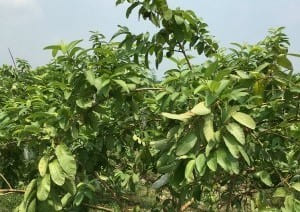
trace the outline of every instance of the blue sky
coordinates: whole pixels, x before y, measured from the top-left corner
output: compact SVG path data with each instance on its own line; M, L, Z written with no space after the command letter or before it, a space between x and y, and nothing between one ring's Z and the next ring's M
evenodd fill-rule
M116 31L118 24L127 26L134 32L153 31L154 29L150 24L143 22L138 22L136 16L126 19L125 16L126 5L115 7L115 0L0 0L0 25L1 29L0 38L0 64L6 63L12 64L7 49L11 48L14 56L26 59L34 66L40 65L48 62L50 57L49 52L43 51L43 47L56 43L62 40L69 41L80 39L88 40L90 30L97 30L109 37ZM222 46L228 47L231 42L242 42L254 43L264 38L269 28L274 27L285 26L286 30L291 42L291 52L300 53L300 0L168 0L170 6L193 10L208 23L210 31L216 38ZM300 59L292 59L298 72L300 68Z

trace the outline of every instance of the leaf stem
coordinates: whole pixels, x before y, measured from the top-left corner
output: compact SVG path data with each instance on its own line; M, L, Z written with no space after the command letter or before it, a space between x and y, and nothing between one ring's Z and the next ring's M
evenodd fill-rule
M192 69L192 67L190 62L186 53L183 45L179 42L178 41L179 47L181 50L186 60L188 66L191 71Z

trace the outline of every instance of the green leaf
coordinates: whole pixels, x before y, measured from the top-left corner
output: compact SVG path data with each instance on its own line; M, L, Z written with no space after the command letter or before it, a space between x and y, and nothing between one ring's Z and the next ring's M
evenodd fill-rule
M58 161L62 168L66 173L68 176L72 178L75 177L77 168L75 159L72 154L69 150L67 146L64 144L60 144L56 147L55 151Z
M40 160L38 165L38 169L40 174L42 177L46 174L48 166L48 158L47 156L43 156Z
M200 103L193 107L194 108L190 111L193 113L199 115L206 115L210 113L211 113L211 111L209 107L208 109L205 105L205 102L200 102Z
M126 18L129 18L130 14L131 14L132 10L140 4L139 2L135 2L129 6L126 12Z
M244 113L240 112L236 112L232 114L233 119L234 119L241 124L251 129L255 129L256 125L255 121L251 118L252 117Z
M181 17L177 15L174 16L174 17L177 24L180 25L184 23L184 19Z
M231 165L228 159L228 154L223 148L219 148L216 152L217 156L217 163L227 172L229 172L231 169Z
M213 141L209 142L206 146L205 151L205 155L208 157L212 149L215 147L216 143L215 141Z
M208 143L214 140L214 136L213 119L213 115L207 115L209 116L205 116L204 121L203 131L205 138Z
M185 155L187 153L194 147L197 141L197 137L194 133L190 133L180 139L179 144L177 147L176 151L176 155L179 156Z
M65 174L62 168L57 159L53 160L50 164L49 162L49 169L52 181L56 184L60 186L62 186L65 182Z
M160 188L166 184L167 184L169 180L169 176L170 176L167 172L167 174L162 175L159 179L154 182L151 187L155 189L159 189Z
M28 207L26 211L27 212L36 212L36 198L32 199L28 205Z
M230 134L234 136L240 144L244 145L245 143L245 137L243 129L238 124L234 123L230 123L226 125L226 128Z
M291 186L291 187L300 192L300 182L294 182L296 183L292 183Z
M225 135L223 136L225 144L232 155L233 157L238 158L239 158L239 147L238 149L239 144L235 141L234 137L233 137L229 135Z
M37 180L35 179L33 179L26 188L23 199L24 205L26 209L26 204L27 206L26 201L27 203L30 199L30 195L31 197L33 192L34 193L36 188L37 182Z
M92 107L93 103L93 100L83 99L78 99L80 100L76 100L76 105L81 108L83 109L87 109Z
M62 206L62 207L66 207L66 206L70 201L72 197L72 194L68 193L64 195L61 200Z
M163 154L157 161L156 165L159 173L168 173L172 171L176 168L177 164L177 162L175 156L171 155Z
M128 86L125 81L121 80L112 80L115 82L123 88L123 90L127 92L128 94L130 92Z
M287 55L280 55L277 60L277 63L281 66L289 70L293 70L293 66L289 59L285 56Z
M205 154L199 154L195 161L196 165L196 168L199 173L200 176L203 176L205 171L206 165L206 159L204 155Z
M37 184L37 196L38 200L43 201L47 199L50 192L51 184L50 176L51 175L47 174L45 175L44 176L44 177L38 179Z
M267 63L264 63L257 67L254 71L255 72L260 72L269 66L270 64L266 62Z
M271 180L270 174L266 171L261 171L255 174L258 176L259 176L260 180L265 184L268 186L272 186L273 184Z
M284 187L281 187L277 188L273 194L273 197L284 197L288 194L287 193Z
M95 73L94 75L93 71L89 70L85 72L85 75L87 80L90 84L90 85L94 86L95 84Z
M180 114L174 114L163 112L162 115L167 118L172 119L183 121L185 122L186 121L190 118L194 116L195 114L191 112L188 112Z
M207 165L211 171L212 170L214 173L217 169L217 156L216 152L211 156L209 157L207 161Z
M164 11L163 16L166 21L167 21L171 20L173 15L172 10L167 9L169 10Z
M185 170L185 177L188 182L192 182L194 179L193 170L195 166L195 160L190 160L187 164Z
M63 189L69 193L73 195L77 194L76 193L76 189L77 191L75 183L76 182L72 179L66 178L65 181L64 186L63 184Z
M110 79L108 79L96 78L95 81L95 86L97 90L98 93L110 83Z
M250 160L247 153L245 151L242 146L238 145L239 152L240 152L242 156L249 166L250 166Z

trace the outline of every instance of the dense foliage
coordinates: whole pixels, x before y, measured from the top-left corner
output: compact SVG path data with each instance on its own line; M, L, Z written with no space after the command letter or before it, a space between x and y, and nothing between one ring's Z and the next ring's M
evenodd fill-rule
M300 211L300 75L294 73L288 55L299 57L288 52L289 41L281 28L271 30L265 39L254 45L234 43L231 49L220 48L208 32L207 25L191 11L169 8L165 0L128 0L129 5L126 15L137 9L140 17L153 23L159 31L154 34L144 33L137 35L131 33L126 27L122 27L112 38L121 36L122 42L106 41L103 35L93 31L91 37L91 47L87 49L79 48L80 40L46 47L54 55L50 64L33 69L25 60L18 60L16 67L4 65L0 68L0 157L1 188L12 185L17 188L26 188L23 200L15 211L81 211L92 205L109 203L116 210L121 210L182 211L188 208L205 211ZM165 77L160 81L155 79L150 67L153 57L157 68L164 58L169 58L177 67L165 71ZM197 57L204 54L207 60L202 64L192 64L192 56ZM147 205L140 198L146 192L144 199L150 198ZM117 4L126 2L118 0Z

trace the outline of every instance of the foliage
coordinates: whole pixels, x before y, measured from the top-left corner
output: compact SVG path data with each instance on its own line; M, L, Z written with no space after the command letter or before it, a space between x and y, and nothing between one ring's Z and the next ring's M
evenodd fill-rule
M79 48L80 40L46 47L54 55L51 63L33 70L25 60L17 60L17 67L3 65L0 69L1 78L0 85L0 138L1 172L11 184L17 187L27 186L22 202L15 211L41 211L80 210L88 204L113 202L116 210L126 210L126 205L131 205L141 211L142 204L133 200L138 196L148 196L152 211L166 211L183 210L187 207L207 211L298 211L300 207L300 107L300 75L292 73L293 67L287 55L299 56L288 52L288 39L281 28L271 30L266 38L254 45L233 43L233 49L219 48L206 28L206 24L191 11L169 8L165 0L146 0L142 1L128 0L127 17L136 8L143 19L151 21L159 29L151 38L149 33L134 35L124 26L112 38L124 35L122 42L107 42L102 34L94 31L91 36L91 47L87 49ZM176 68L165 71L165 77L160 81L156 81L149 67L149 55L154 55L157 67L165 57L175 62ZM208 58L203 64L192 64L189 54L204 55ZM118 0L117 5L126 2Z

